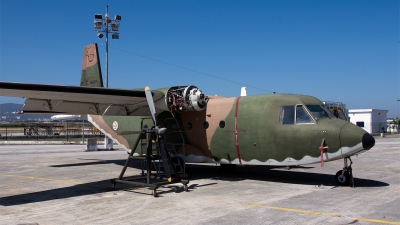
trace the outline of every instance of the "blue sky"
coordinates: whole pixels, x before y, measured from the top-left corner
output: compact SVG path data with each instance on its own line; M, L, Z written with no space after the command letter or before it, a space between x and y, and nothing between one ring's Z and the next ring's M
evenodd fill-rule
M400 99L400 62L399 1L339 1L291 1L287 0L279 1L174 1L110 1L103 0L91 1L65 0L55 1L1 0L0 48L0 80L5 81L73 85L79 85L83 46L96 42L99 46L102 68L105 75L105 38L99 40L93 27L94 13L105 14L106 5L109 4L109 13L112 17L116 14L121 15L120 40L109 40L109 86L116 88L133 88L149 86L153 89L164 87L189 84L196 85L206 94L231 97L239 95L241 86L247 86L248 95L276 92L312 95L324 101L337 101L345 103L349 109L372 108L389 110L388 117L396 117L398 113L397 99ZM0 97L0 103L10 102L23 103L23 99Z

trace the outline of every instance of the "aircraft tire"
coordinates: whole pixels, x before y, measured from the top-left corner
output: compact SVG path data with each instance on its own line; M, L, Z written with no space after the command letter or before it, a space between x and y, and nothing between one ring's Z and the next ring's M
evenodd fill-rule
M343 176L342 174L342 170L341 170L336 173L335 178L336 183L340 186L349 186L350 182L350 177L348 171L344 171Z

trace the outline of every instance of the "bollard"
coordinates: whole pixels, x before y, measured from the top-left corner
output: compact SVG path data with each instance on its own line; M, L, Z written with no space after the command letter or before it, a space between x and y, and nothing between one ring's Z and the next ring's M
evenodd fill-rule
M87 140L86 151L96 151L98 150L97 139L95 138L88 138Z

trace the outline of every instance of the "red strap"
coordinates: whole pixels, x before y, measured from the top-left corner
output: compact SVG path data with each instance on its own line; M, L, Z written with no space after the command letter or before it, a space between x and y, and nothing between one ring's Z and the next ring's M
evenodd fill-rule
M324 161L323 154L326 148L327 149L330 147L326 146L320 146L319 148L321 156L321 167L325 166L324 165Z
M238 107L239 101L241 97L239 96L236 101L235 118L234 124L235 138L235 142L236 146L237 156L239 160L239 164L241 165L242 163L241 158L239 145L238 138Z

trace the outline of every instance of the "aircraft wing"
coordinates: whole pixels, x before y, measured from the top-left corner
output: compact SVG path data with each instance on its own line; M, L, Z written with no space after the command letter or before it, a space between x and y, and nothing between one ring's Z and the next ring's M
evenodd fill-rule
M27 98L23 107L23 111L30 112L57 113L80 114L111 115L147 116L151 115L147 103L144 89L142 90L137 89L133 90L125 89L119 89L96 87L72 86L23 83L5 82L0 82L0 96L22 97ZM162 100L164 94L157 91L152 91L154 101Z

